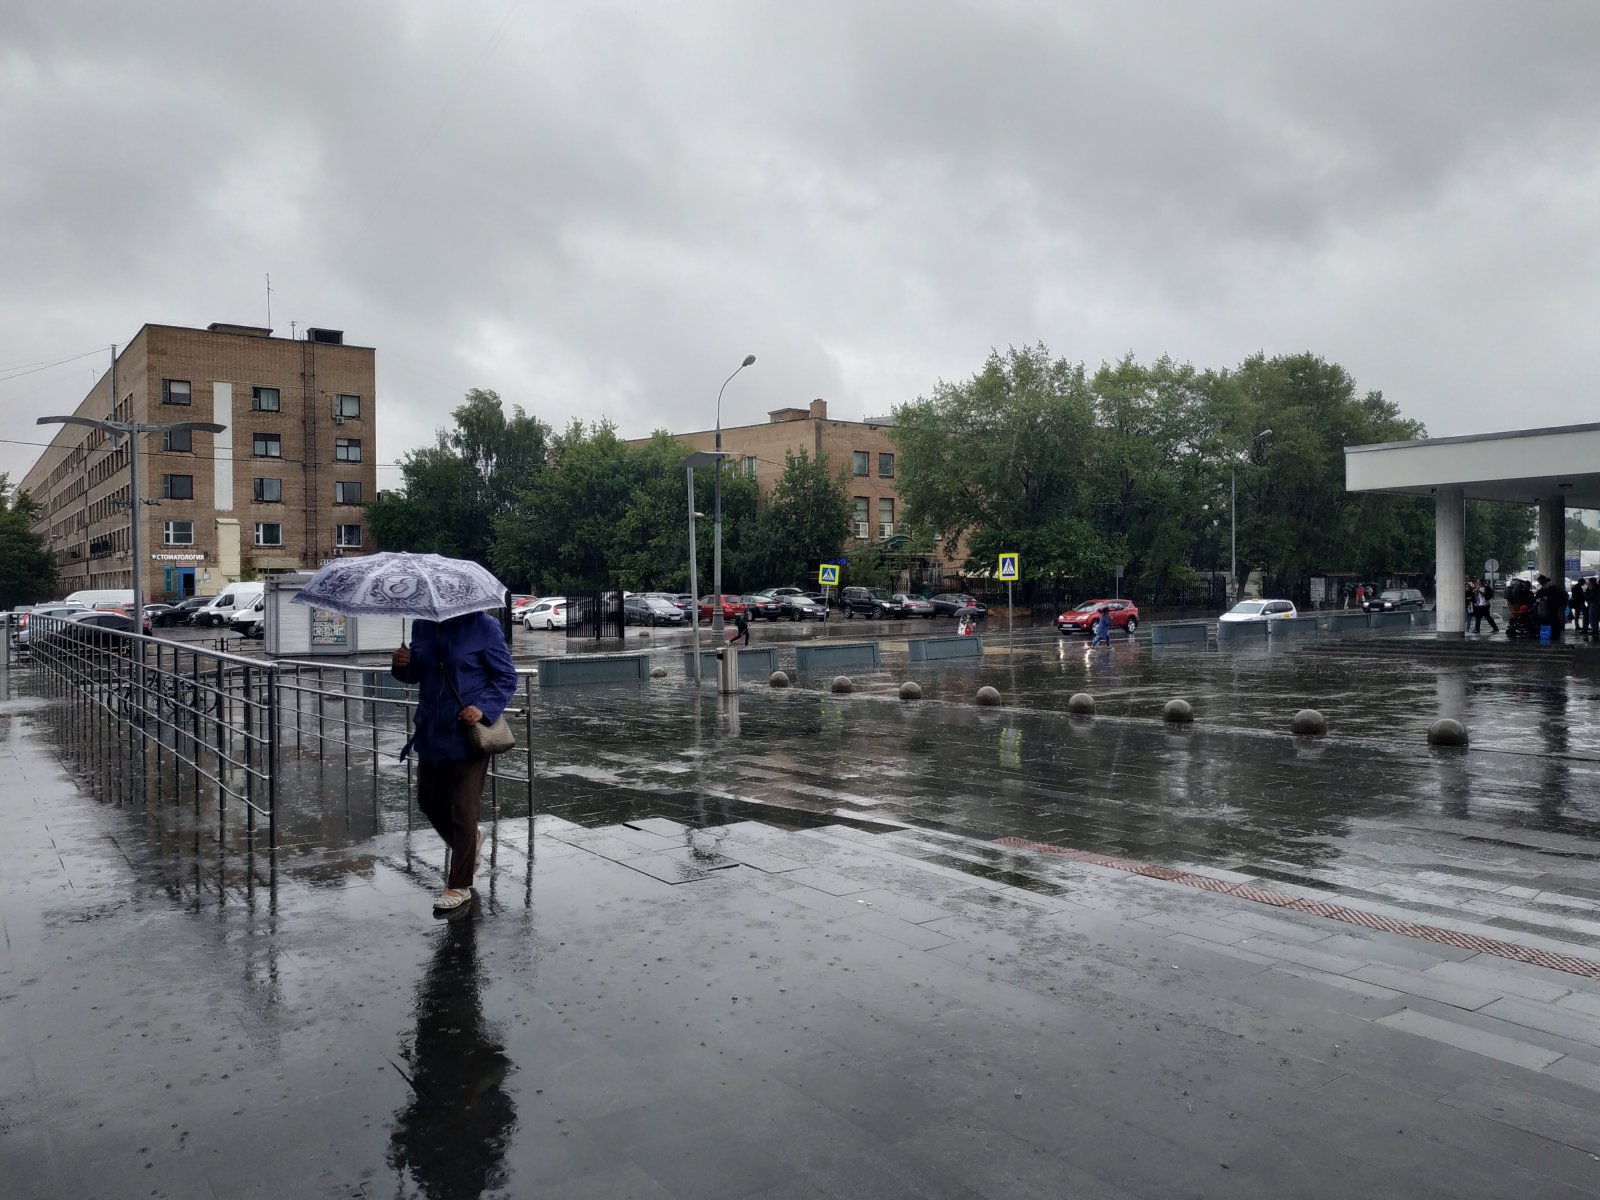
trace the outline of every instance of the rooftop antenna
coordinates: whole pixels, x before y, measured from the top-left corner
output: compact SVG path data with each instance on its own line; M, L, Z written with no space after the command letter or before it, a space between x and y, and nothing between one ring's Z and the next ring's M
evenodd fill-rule
M271 319L271 296L270 273L266 273L266 324L269 332L272 324Z
M291 321L291 340L295 340L296 336L297 321Z

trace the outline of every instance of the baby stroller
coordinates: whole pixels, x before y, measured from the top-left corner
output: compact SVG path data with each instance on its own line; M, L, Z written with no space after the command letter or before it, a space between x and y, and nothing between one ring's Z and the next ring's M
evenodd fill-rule
M1537 638L1539 622L1534 596L1535 589L1529 581L1521 579L1512 579L1505 589L1505 598L1507 605L1507 637L1527 636Z

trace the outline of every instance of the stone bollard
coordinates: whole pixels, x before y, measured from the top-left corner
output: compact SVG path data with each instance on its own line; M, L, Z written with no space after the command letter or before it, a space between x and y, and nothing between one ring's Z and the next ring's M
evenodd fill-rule
M640 639L648 639L651 635L648 630L640 630L637 635Z
M921 698L922 692L919 684L914 681L904 681L899 688L899 698L903 700L916 700Z
M775 670L769 677L769 685L774 688L787 688L790 684L790 680L787 674L781 670Z
M667 669L661 666L656 666L651 669L650 674L652 678L664 678L667 674Z
M1080 692L1072 695L1068 702L1068 711L1073 714L1080 715L1094 715L1096 711L1096 703L1092 695Z
M1000 706L1002 697L996 688L986 685L977 690L975 701L980 706Z
M1298 711L1292 718L1291 729L1294 734L1305 736L1326 736L1328 729L1327 719L1318 710L1306 708Z
M1450 718L1442 718L1435 721L1429 728L1427 737L1430 745L1448 747L1467 747L1469 743L1468 731L1461 722Z
M1166 722L1174 724L1188 724L1193 722L1193 711L1191 705L1185 700L1176 698L1168 701L1163 710L1163 718Z
M834 678L831 685L831 691L836 694L847 694L853 692L853 681L847 676L840 675Z

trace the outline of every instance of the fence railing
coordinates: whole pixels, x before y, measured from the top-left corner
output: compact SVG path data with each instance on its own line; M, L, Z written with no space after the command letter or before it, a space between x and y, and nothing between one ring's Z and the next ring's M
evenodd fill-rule
M287 661L267 662L193 644L88 627L70 620L40 618L30 624L25 660L35 667L45 693L63 706L62 737L66 750L99 776L118 800L170 788L214 804L220 831L239 819L251 844L264 829L267 848L278 849L287 789L325 788L327 767L342 766L346 796L359 773L376 795L381 780L403 774L408 795L413 795L413 759L399 760L416 708L415 688L392 677L386 666ZM505 712L518 736L517 748L491 760L486 802L497 812L503 793L525 799L531 814L534 782L532 755L533 671L518 671L523 702ZM304 778L308 765L317 771L314 782Z

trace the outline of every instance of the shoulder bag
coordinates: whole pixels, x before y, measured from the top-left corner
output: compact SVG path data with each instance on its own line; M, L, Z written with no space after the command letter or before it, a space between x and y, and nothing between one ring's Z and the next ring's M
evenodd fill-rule
M468 742L477 753L492 756L511 750L515 744L514 734L503 713L492 722L480 721L466 727ZM452 669L446 664L440 665L462 709L467 707L455 683Z

